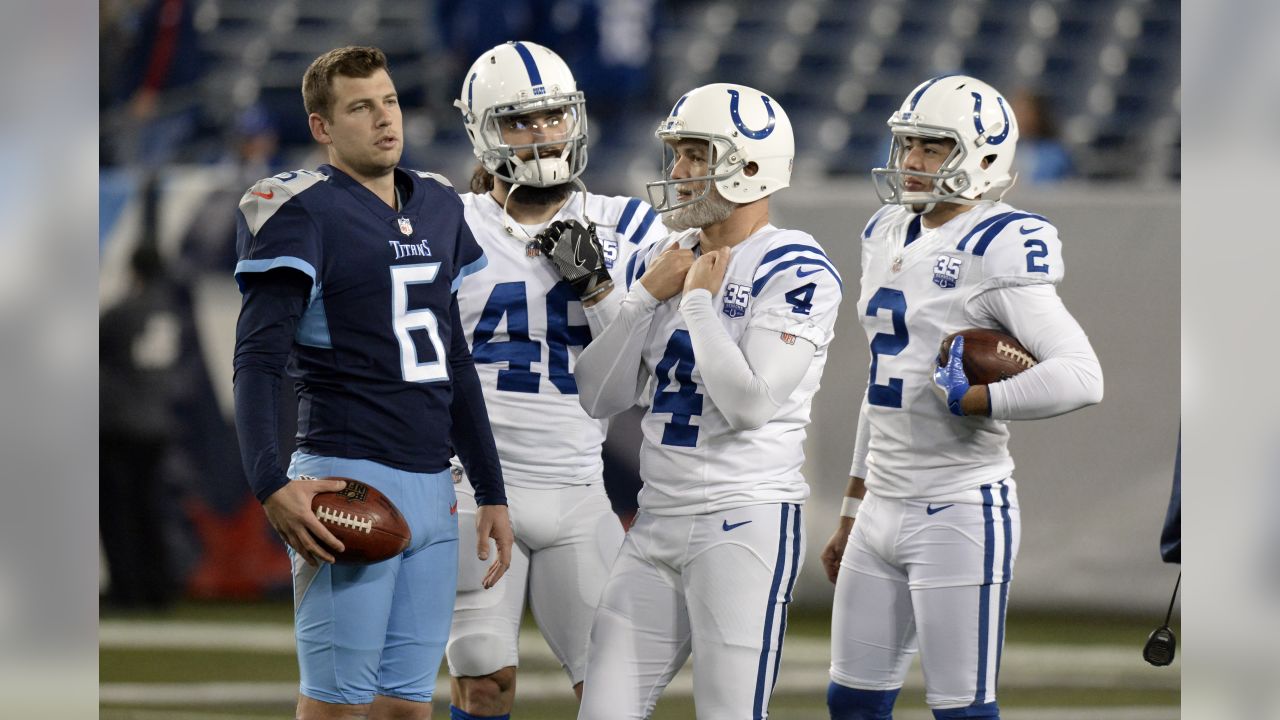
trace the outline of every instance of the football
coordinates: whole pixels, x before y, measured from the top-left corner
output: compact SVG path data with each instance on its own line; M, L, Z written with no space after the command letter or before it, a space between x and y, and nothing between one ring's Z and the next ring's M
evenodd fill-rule
M1013 376L1035 365L1038 361L1018 340L1007 334L993 329L971 328L948 335L942 340L937 362L944 366L948 360L953 338L963 336L965 340L962 359L965 375L971 384L982 385L998 382Z
M411 534L404 516L384 494L372 486L351 478L326 477L320 479L345 481L347 485L342 491L317 493L312 500L312 510L323 525L344 544L344 552L332 552L337 563L366 564L386 560L404 551L410 544Z

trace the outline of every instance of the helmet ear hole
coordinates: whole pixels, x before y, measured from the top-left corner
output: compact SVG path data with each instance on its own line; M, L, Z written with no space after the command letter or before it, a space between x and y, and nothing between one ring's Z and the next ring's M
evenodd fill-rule
M990 154L983 157L981 166L984 170L991 166L995 162L998 157L996 154Z
M743 174L748 177L756 175L759 170L759 167L757 163L752 161L746 164L743 169Z

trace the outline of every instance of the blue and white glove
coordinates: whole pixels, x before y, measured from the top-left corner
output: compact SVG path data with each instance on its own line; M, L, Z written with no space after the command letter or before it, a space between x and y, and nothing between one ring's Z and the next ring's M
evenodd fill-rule
M964 416L960 402L971 386L964 371L962 358L963 354L964 340L963 336L957 336L952 343L947 364L937 366L933 374L933 379L935 386L953 414L957 416Z

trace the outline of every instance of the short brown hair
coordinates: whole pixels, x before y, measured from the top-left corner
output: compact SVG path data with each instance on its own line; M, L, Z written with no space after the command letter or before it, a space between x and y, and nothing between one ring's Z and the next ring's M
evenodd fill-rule
M317 113L326 118L330 118L334 99L332 88L334 75L355 78L367 78L380 69L389 72L385 54L378 47L348 46L328 51L314 60L305 72L302 84L304 106L308 114Z

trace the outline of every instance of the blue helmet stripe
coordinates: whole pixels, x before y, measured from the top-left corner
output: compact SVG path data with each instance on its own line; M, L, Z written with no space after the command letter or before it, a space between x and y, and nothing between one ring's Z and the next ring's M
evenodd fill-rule
M932 85L945 78L950 77L954 77L958 73L951 73L932 78L925 83L912 97L910 103L910 109L914 110L922 96Z
M537 65L531 53L523 43L515 42L514 47L519 54L524 63L529 76L531 85L538 86L543 84Z

